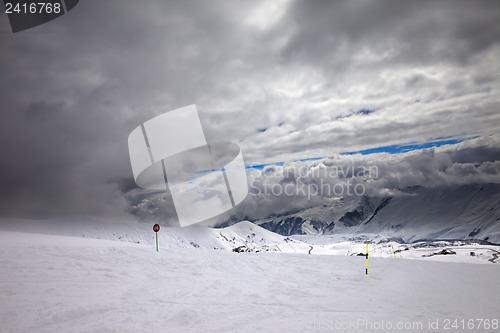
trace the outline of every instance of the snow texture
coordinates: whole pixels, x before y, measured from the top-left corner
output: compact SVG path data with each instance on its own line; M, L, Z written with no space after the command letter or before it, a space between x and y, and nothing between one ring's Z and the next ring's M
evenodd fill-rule
M362 332L377 331L371 325L392 324L423 325L419 332L440 332L446 319L498 319L500 311L499 265L489 260L498 248L494 246L446 242L411 244L386 243L370 244L370 258L369 277L365 277L365 257L356 255L363 252L364 244L350 241L338 242L335 238L303 236L301 240L288 238L270 232L248 222L243 222L224 229L194 228L161 228L160 233L160 252L155 252L154 235L149 225L103 225L90 228L84 238L76 229L67 236L0 231L0 331L5 332L321 332ZM251 253L236 253L231 250L241 246L251 249ZM447 249L458 254L425 256ZM439 321L440 330L429 329L429 321ZM59 230L68 235L71 231Z

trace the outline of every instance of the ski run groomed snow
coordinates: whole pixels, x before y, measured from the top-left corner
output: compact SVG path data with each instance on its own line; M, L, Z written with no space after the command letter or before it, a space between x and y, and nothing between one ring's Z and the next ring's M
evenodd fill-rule
M46 232L32 228L36 232L0 231L0 332L319 332L497 332L500 315L500 266L497 259L499 246L459 242L424 242L413 244L402 244L386 241L370 242L369 277L365 276L364 241L305 236L289 238L272 233L248 222L243 222L224 229L196 227L182 229L161 227L159 252L155 252L154 235L149 224L103 224L62 230Z

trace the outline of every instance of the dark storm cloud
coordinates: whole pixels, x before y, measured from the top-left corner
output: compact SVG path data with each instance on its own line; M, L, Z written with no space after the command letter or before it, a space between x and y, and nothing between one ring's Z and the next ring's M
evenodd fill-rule
M474 55L479 54L500 41L499 6L495 1L479 1L472 3L468 1L421 1L405 2L394 0L387 1L297 1L291 7L283 24L296 27L296 31L283 51L285 57L305 60L309 63L323 65L328 62L334 63L343 57L346 64L354 66L359 65L352 56L365 50L377 51L381 55L388 52L387 56L372 63L378 66L385 63L405 66L409 63L418 64L429 63L433 65L441 61L457 61L463 64L467 63ZM343 69L340 65L334 70Z
M130 210L138 215L156 209L141 195L123 195L124 190L132 188L126 138L131 130L151 117L185 105L197 104L208 141L234 141L240 144L247 162L295 159L310 156L326 156L339 151L359 149L453 135L486 135L499 130L499 37L500 7L498 1L411 1L215 1L109 1L82 1L70 13L39 27L16 34L10 33L6 16L0 13L0 111L0 210L2 215L17 216L92 215L128 218ZM354 114L360 110L377 110L367 115Z

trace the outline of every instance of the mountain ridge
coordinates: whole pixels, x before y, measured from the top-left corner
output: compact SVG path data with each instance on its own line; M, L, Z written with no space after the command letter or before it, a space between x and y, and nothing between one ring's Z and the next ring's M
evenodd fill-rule
M478 239L500 244L500 184L492 184L475 184L430 188L415 186L397 190L396 194L378 197L370 196L336 198L331 205L323 205L259 219L244 218L266 229L285 236L298 235L319 235L373 233L382 234L392 238L400 238L407 242L425 239ZM227 226L235 223L238 217L234 217L220 226Z

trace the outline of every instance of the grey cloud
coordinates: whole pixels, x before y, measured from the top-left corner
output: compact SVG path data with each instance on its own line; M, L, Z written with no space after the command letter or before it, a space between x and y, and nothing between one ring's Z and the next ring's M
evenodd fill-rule
M431 188L450 188L470 184L500 183L500 153L497 147L500 142L500 136L496 135L483 138L473 139L457 144L400 154L350 155L335 155L315 162L287 162L283 166L271 165L261 170L250 170L248 174L250 183L248 198L235 210L233 219L260 219L275 215L313 207L330 205L333 199L344 199L357 196L381 197L407 195L406 189L416 186ZM158 207L162 200L161 195L152 200L148 198L142 200L134 208L142 218L151 218L156 214L162 214ZM230 216L221 216L211 222L215 223L227 221ZM479 155L484 157L482 161L477 160ZM168 220L170 215L166 214L164 218ZM356 187L360 192L353 192Z
M316 162L300 162L288 163L283 166L270 166L260 172L256 171L250 173L251 183L251 193L244 204L238 210L239 218L248 217L254 219L264 218L274 214L287 212L316 206L329 205L331 198L343 198L351 196L370 196L405 195L404 190L412 186L435 187L454 187L467 184L500 183L500 153L497 147L500 142L500 136L474 139L458 144L393 155L385 153L372 155L336 155ZM359 185L360 193L347 193L347 187L353 188ZM479 163L477 157L483 154L488 157Z
M160 216L171 216L164 194L130 194L131 172L126 144L129 132L147 119L184 105L197 104L208 141L232 141L241 145L246 162L292 160L405 142L426 140L438 136L471 135L486 136L499 130L499 37L500 7L497 1L421 2L380 1L374 2L268 1L146 1L83 1L69 13L49 23L18 34L1 31L0 95L1 111L0 134L0 211L8 216L102 215L131 218L130 212L145 218L161 209ZM496 160L497 141L492 148L465 148L448 156L459 164L482 163L482 167L473 170L447 166L457 174L478 169L488 175ZM278 204L300 207L310 204L298 197ZM362 109L378 110L370 115L337 118ZM427 170L421 159L408 159L406 164ZM4 14L0 19L0 26L7 27ZM388 173L387 187L393 181ZM268 128L260 134L257 128Z

